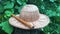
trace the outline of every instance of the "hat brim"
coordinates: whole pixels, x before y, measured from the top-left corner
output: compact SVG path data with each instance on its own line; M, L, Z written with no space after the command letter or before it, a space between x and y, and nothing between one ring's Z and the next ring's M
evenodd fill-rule
M39 19L33 22L27 22L33 24L34 25L34 29L42 28L48 25L50 21L49 17L43 14L39 14ZM9 23L13 26L18 28L27 29L31 29L29 28L20 22L18 21L13 17L12 16L9 20ZM18 16L20 15L15 15Z

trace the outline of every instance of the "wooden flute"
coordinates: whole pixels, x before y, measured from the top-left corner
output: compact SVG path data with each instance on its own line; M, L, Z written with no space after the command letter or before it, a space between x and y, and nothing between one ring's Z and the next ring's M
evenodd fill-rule
M34 28L34 26L33 26L29 23L25 21L19 17L18 17L13 14L12 13L12 17L13 17L20 22L26 26L30 28Z

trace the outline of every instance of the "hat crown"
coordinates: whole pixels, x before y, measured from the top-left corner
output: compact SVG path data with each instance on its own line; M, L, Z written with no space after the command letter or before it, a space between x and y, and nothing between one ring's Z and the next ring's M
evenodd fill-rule
M37 20L39 17L39 11L37 7L38 6L32 5L27 5L23 7L20 13L20 18L24 19L24 20L29 22Z
M26 5L23 7L21 11L32 12L36 12L34 11L38 10L38 7L34 5L30 4L29 4L27 5Z

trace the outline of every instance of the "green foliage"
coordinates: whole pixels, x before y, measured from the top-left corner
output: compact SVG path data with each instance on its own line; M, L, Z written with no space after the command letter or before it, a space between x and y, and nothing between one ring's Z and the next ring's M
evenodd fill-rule
M17 14L18 14L23 6L26 5L26 1L27 2L33 4L37 5L40 11L40 13L42 13L50 17L51 23L47 26L44 28L43 27L43 32L45 32L47 34L60 34L60 0L29 0L30 1L28 2L28 0L4 0L0 0L0 24L1 34L6 33L11 34L13 30L13 26L12 28L8 21L11 16L11 14L14 14L12 13Z
M52 2L57 1L55 0L49 0Z
M17 0L17 3L20 5L24 5L26 1L27 0Z
M9 10L6 10L5 13L6 16L10 17L12 13L13 15L14 11L13 9Z
M9 2L9 1L5 3L4 9L10 9L14 7L14 2Z
M5 11L6 16L9 16L10 17L12 13L9 11Z
M50 17L51 23L47 26L44 28L43 27L43 31L47 34L60 34L60 0L30 0L29 3L37 5L40 11L40 13L42 13Z
M6 22L2 22L0 25L2 27L2 31L3 29L6 33L11 34L13 30L13 26L12 28L7 20Z
M26 5L27 0L0 0L0 28L1 26L0 30L1 28L0 34L4 34L2 33L6 34L4 33L11 34L12 33L14 28L10 25L8 21L9 21L9 19L11 16L11 14L18 14L23 6ZM17 10L16 11L16 9L17 9Z

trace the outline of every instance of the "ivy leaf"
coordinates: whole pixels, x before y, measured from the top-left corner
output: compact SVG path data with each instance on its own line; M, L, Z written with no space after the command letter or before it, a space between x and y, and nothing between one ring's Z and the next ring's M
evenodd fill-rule
M17 0L17 3L20 5L22 5L22 1L21 0Z
M52 34L49 32L47 33L45 34Z
M57 16L60 16L60 13L57 13Z
M17 0L17 3L20 5L25 5L27 3L23 1L25 0Z
M2 31L3 29L6 33L11 34L13 31L13 26L12 28L7 20L6 22L2 22L0 25L2 27Z
M52 2L57 1L55 0L49 0Z
M42 4L41 9L45 9L45 8Z
M9 10L12 12L10 13L14 13L14 9Z
M5 14L4 17L5 18L7 19L8 18Z
M7 2L5 6L4 5L4 9L10 9L14 7L14 2Z
M5 13L6 16L10 17L12 13L11 11L6 10Z
M20 13L23 6L18 7L20 6L15 6L15 11L17 12L18 11L18 13ZM17 9L17 10L16 10L16 9Z
M48 17L56 16L57 16L57 15L56 11L51 10L47 10L46 15L50 16ZM59 15L59 14L58 13L58 15Z
M60 12L60 6L58 6L56 10L58 12Z

